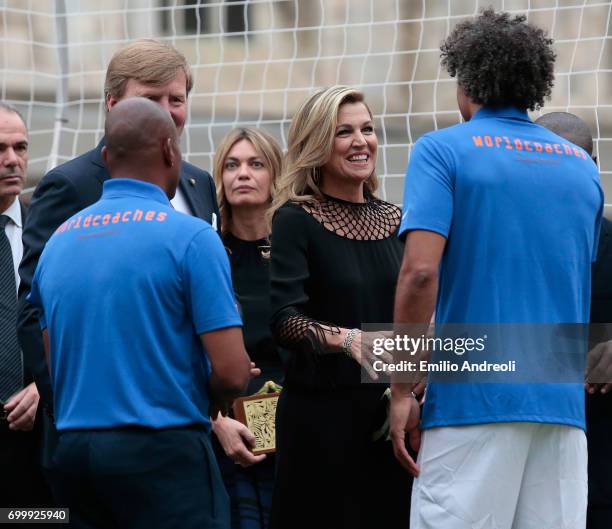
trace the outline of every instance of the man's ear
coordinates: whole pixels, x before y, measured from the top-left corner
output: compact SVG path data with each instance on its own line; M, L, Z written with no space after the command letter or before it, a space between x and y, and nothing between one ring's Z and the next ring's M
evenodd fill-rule
M120 100L114 97L109 93L110 94L106 94L105 101L107 113L116 103L120 102L118 101Z
M165 164L169 167L174 167L175 163L176 163L176 159L173 147L173 139L167 136L162 142L162 153Z
M107 146L103 146L101 151L101 155L104 162L108 167L108 150Z

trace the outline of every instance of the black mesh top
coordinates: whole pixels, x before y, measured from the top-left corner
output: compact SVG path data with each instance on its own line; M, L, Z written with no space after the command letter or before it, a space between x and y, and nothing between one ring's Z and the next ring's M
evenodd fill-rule
M365 323L389 323L393 321L393 306L394 294L404 246L395 235L401 219L401 211L396 206L371 197L364 203L353 203L325 196L321 199L305 203L286 203L274 215L272 230L271 268L271 304L273 333L280 344L292 351L287 368L286 386L309 389L358 386L360 382L360 366L342 353L326 353L321 329L336 331L338 327L359 328Z

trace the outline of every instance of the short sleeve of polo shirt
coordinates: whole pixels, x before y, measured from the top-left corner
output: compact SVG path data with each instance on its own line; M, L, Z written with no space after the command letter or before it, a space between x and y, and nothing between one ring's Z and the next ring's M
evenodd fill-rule
M423 230L435 232L448 238L453 216L454 190L454 164L449 150L427 134L417 141L412 152L405 180L402 220L399 231L399 236L403 238L410 230Z
M599 174L598 172L595 176L594 180L600 195L600 204L598 213L596 218L594 231L593 246L593 251L591 257L591 262L594 263L597 261L599 248L600 237L602 221L604 214L605 197L602 189Z
M186 251L183 264L183 272L188 310L191 314L196 333L200 334L224 328L243 325L238 312L232 284L229 260L219 237L211 228L201 231L193 238Z
M39 309L39 323L41 330L47 329L47 325L43 308L42 301L40 293L39 285L40 279L39 281L40 267L40 260L32 282L31 289L26 299L33 305Z

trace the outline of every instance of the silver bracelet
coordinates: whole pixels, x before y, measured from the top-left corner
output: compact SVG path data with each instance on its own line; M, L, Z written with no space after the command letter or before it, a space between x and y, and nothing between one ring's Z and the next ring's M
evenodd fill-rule
M347 355L352 358L351 350L351 346L355 338L361 331L355 328L349 331L346 336L342 344L342 351Z

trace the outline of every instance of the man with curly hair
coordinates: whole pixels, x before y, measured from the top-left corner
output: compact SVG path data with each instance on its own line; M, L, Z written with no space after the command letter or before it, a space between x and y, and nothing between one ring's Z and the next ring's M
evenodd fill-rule
M524 18L487 9L479 17L460 23L442 45L442 64L457 81L458 107L466 123L423 135L415 145L407 173L401 234L407 241L397 290L395 317L397 323L429 323L435 305L436 324L534 324L585 323L589 321L590 265L596 253L603 198L597 169L585 151L531 121L526 110L538 108L551 93L555 55L550 38ZM420 410L409 383L392 383L391 433L397 458L414 476L411 529L505 529L584 528L587 496L587 464L583 389L581 383L479 383L477 379L470 383L429 383L422 418L423 436L414 426ZM405 434L420 451L416 464L405 448ZM517 365L539 351L521 350Z

